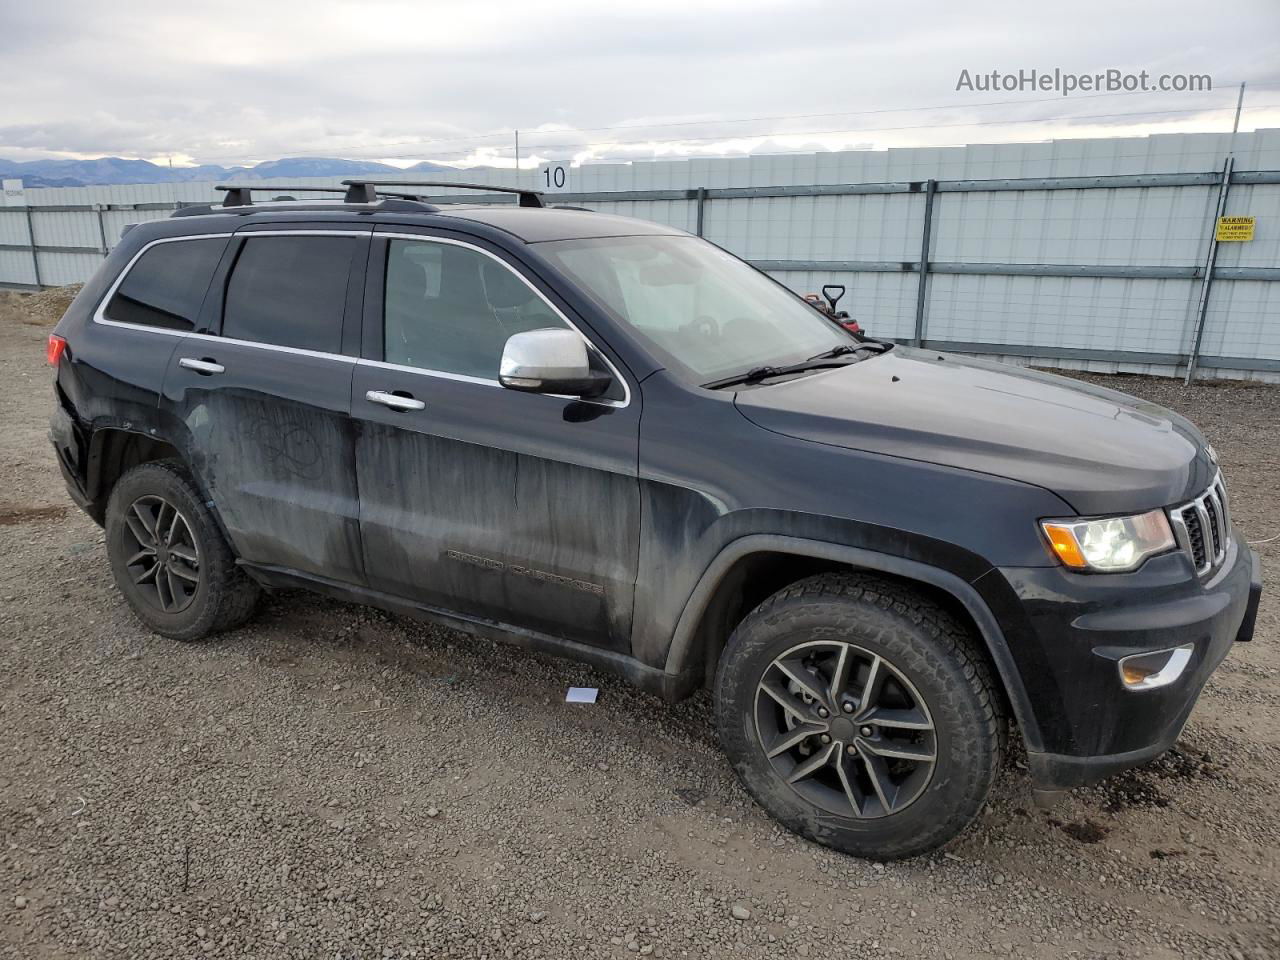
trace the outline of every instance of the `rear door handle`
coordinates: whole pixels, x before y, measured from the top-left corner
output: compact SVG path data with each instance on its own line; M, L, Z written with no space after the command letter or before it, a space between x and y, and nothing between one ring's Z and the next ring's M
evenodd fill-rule
M219 363L209 360L184 357L179 359L179 366L205 375L220 374L225 371L225 367Z
M366 399L371 402L383 405L392 409L402 411L416 411L425 409L425 403L414 398L384 391L371 390L366 393Z

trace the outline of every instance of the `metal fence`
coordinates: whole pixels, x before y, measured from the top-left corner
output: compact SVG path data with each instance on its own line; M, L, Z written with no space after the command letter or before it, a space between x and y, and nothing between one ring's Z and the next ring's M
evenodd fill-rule
M1025 145L1045 148L1039 156L1008 157L1011 147L965 148L961 160L945 151L893 151L879 166L885 173L1066 169L1071 175L857 179L885 153L583 167L572 175L582 189L550 195L551 201L653 219L708 237L803 293L835 281L849 286L845 307L873 334L932 347L1063 366L1171 374L1199 368L1204 375L1280 379L1280 131L1264 131L1236 138L1202 135ZM28 205L0 207L0 284L36 286L69 283L87 278L128 222L167 216L176 206L213 199L211 183L27 191ZM1258 233L1250 244L1217 244L1213 235L1218 215L1255 215ZM444 192L432 202L511 202L509 195ZM535 186L536 173L487 172L487 181ZM862 167L844 182L817 182L839 176L841 164ZM781 183L736 185L729 181L772 175ZM986 149L988 162L975 165L973 152ZM1156 172L1081 172L1138 168ZM812 182L789 182L808 171Z

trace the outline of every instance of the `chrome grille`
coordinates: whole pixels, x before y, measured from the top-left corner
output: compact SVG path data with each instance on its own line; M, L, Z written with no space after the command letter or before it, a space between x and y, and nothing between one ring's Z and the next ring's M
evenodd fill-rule
M1226 489L1220 473L1205 492L1190 502L1170 510L1172 525L1180 547L1190 556L1198 576L1204 577L1217 570L1225 560L1229 544L1230 529Z

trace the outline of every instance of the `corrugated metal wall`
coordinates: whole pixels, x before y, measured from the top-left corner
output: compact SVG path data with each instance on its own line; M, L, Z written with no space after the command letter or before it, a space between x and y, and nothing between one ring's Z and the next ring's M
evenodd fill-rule
M572 171L572 190L588 192L1018 178L1214 173L1234 148L1236 171L1280 170L1280 129L1237 135L1197 134L1019 144L589 165ZM929 342L1012 346L1098 369L1172 373L1176 366L1108 354L1185 355L1191 346L1200 279L977 275L934 272L929 278L924 321ZM1209 183L1194 186L939 193L935 199L930 263L1203 267L1219 188ZM925 204L922 192L857 195L712 199L703 208L703 235L752 261L920 261ZM1203 354L1243 361L1221 375L1280 378L1280 284L1272 280L1215 280L1206 314ZM168 209L109 209L99 212L32 211L29 221L39 252L40 282L46 285L84 281L126 223L169 216ZM826 282L844 283L849 291L842 305L876 335L906 339L915 333L918 273L787 269L770 272L798 292L816 291ZM1251 242L1220 245L1217 266L1276 268L1280 263L1280 183L1231 186L1225 214L1257 216L1257 237ZM165 204L214 200L211 182L28 190L26 203L36 206ZM0 283L33 284L35 276L29 244L26 211L0 207ZM595 201L591 208L665 223L694 232L699 205L691 199ZM538 187L538 172L465 171L429 177ZM337 185L335 178L291 181L300 185Z

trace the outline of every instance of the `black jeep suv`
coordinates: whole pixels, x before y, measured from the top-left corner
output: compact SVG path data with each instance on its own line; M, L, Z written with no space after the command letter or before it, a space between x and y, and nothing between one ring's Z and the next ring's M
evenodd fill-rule
M49 343L57 388L51 435L71 497L105 528L110 567L126 601L154 631L192 641L246 621L263 587L302 587L591 662L671 700L710 686L723 747L750 793L787 828L860 857L895 858L932 850L955 836L979 811L1000 768L1007 721L1022 735L1034 788L1049 794L1152 759L1173 744L1207 678L1235 641L1250 639L1261 589L1258 560L1231 525L1227 490L1213 450L1182 416L1119 393L1031 371L865 339L712 243L650 222L542 206L536 194L509 205L436 205L358 182L345 199L253 202L247 191L129 231L63 317Z

